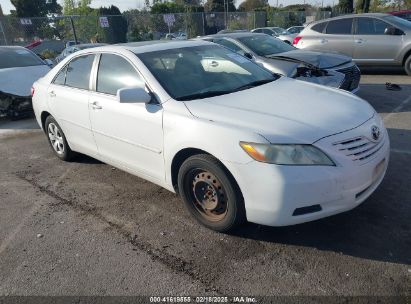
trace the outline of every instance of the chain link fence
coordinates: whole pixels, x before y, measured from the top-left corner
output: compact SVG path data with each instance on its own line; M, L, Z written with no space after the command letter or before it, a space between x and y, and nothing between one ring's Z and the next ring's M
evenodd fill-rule
M304 12L277 12L269 15L264 11L257 11L253 12L231 12L227 13L221 12L166 14L134 13L127 13L122 15L108 16L59 16L40 18L17 18L8 16L0 17L0 45L15 45L28 46L45 58L53 58L65 48L67 42L88 43L99 42L112 44L117 43L164 39L188 39L199 36L214 34L223 29L236 30L250 30L257 27L274 26L287 27L295 25L301 25L306 22L331 17L331 12L319 12L309 15Z

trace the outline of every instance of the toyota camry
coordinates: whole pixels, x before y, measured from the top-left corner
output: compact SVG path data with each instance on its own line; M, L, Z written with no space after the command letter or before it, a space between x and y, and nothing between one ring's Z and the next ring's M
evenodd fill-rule
M379 185L385 174L389 159L389 138L380 116L367 102L348 92L273 74L250 60L221 46L205 41L172 41L168 42L147 42L95 48L83 50L69 56L33 85L33 105L38 123L44 131L55 155L62 160L69 160L77 153L83 153L150 181L180 195L189 212L202 224L217 231L227 231L246 221L273 226L291 225L321 218L349 210L361 204Z

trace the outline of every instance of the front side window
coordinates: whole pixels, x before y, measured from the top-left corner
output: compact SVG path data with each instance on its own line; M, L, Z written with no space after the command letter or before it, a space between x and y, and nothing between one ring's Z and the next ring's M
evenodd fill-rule
M42 65L46 64L38 57L30 51L24 48L4 47L6 48L0 48L0 69L19 67L37 66Z
M71 87L81 89L89 89L89 85L91 70L95 55L86 55L84 56L76 57L70 62L67 68L65 84Z
M97 77L97 85L96 90L99 92L114 95L116 95L118 90L124 88L128 87L132 87L143 83L137 72L131 65L128 61L118 55L106 54L101 55Z
M278 77L244 57L225 48L218 46L206 45L208 46L202 46L179 48L136 54L168 93L172 97L177 100L191 100L227 94L237 91L246 89L273 81Z
M373 18L357 18L357 34L362 35L384 35L385 33L385 29L389 27L389 25L383 21Z
M352 30L352 23L353 19L351 18L344 18L346 19L341 19L330 21L329 21L326 29L326 33L329 34L349 35L351 34Z
M280 53L290 51L296 49L294 47L278 39L271 36L266 36L262 35L256 36L249 36L238 38L238 40L255 53L261 56L266 56Z
M263 32L264 33L269 35L276 34L273 30L267 29L264 29L262 30Z
M226 39L217 39L213 41L218 44L226 47L230 49L235 52L240 53L244 53L244 52L239 46L232 42Z

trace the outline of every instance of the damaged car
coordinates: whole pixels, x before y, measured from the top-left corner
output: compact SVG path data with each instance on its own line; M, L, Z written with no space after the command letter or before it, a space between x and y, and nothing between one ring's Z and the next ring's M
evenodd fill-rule
M12 119L17 119L29 116L33 113L31 97L31 93L32 84L38 79L42 77L50 71L49 63L44 61L31 51L23 47L15 46L0 46L0 117L9 117Z
M338 54L299 50L292 46L276 38L265 34L253 33L232 33L230 34L219 34L202 37L200 39L213 42L226 47L238 53L263 66L272 72L300 80L310 82L341 89L355 93L359 89L360 75L360 70L350 57Z

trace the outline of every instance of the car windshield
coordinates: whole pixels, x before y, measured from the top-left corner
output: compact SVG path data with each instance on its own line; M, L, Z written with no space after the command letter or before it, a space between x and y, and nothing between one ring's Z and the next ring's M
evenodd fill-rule
M411 30L411 21L398 17L391 15L384 17L384 19L390 22L407 30Z
M198 99L227 94L264 84L275 80L279 77L272 74L246 58L223 47L207 45L208 46L202 46L178 48L144 53L137 55L143 62L168 93L172 97L177 100L189 100Z
M266 56L285 52L290 51L295 49L294 47L276 38L266 35L256 35L252 36L248 36L239 38L237 39L241 42L251 50L260 56Z
M0 48L0 69L12 68L17 67L23 67L30 66L45 65L45 63L39 58L28 50L23 48Z

